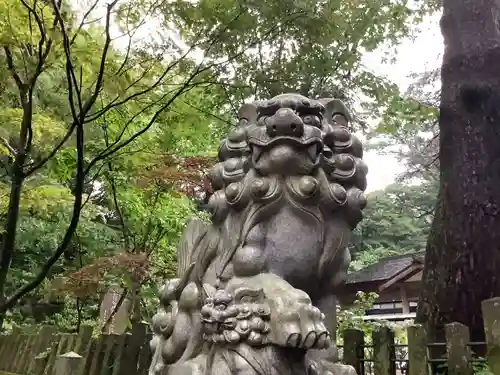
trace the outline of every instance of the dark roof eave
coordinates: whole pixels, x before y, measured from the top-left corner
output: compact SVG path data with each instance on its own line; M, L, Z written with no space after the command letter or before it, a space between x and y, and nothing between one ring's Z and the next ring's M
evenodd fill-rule
M413 265L419 264L417 265L423 266L425 253L421 252L422 253L408 254L391 257L383 258L379 262L366 267L354 273L349 275L346 284L351 285L374 282L384 282L396 276ZM394 263L395 270L386 275L376 275L385 272L383 267L391 267L391 263ZM399 270L397 264L404 261L405 265L401 264Z

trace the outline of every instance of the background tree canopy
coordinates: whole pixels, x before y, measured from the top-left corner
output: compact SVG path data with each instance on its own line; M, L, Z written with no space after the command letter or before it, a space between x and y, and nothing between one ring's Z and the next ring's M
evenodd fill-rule
M356 270L376 262L381 258L394 255L399 255L407 253L415 253L424 251L429 233L436 202L437 192L437 184L407 185L399 183L395 183L380 191L371 192L368 196L369 204L364 211L364 219L356 230L351 248L353 256L352 269Z
M123 298L131 300L130 320L148 319L154 310L157 286L175 270L175 246L187 216L204 216L196 207L208 192L203 177L217 151L219 140L233 123L235 111L241 103L291 90L307 96L338 96L357 109L355 126L365 126L369 116L383 116L385 127L378 130L396 136L396 121L425 122L435 113L422 106L417 118L405 116L413 102L400 93L395 85L365 68L361 63L363 53L382 47L394 48L426 14L438 6L431 1L409 5L407 1L299 1L223 0L158 2L151 0L80 1L0 0L0 227L0 316L6 325L47 321L69 330L77 329L82 322L95 322L103 296L110 287L120 287ZM416 251L422 249L434 190L396 184L384 192L373 192L365 221L354 243L357 267L394 252Z

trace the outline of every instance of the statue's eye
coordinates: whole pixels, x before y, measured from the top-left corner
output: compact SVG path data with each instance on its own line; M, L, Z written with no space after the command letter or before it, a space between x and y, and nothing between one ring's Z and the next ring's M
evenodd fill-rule
M320 127L321 123L319 117L314 115L307 115L303 117L303 120L304 124L317 127Z

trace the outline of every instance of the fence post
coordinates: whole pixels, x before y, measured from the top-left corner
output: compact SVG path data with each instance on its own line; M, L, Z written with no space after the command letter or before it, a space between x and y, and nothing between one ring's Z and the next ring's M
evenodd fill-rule
M14 359L20 344L21 336L18 330L16 328L16 332L14 335L14 329L13 332L9 337L10 337L10 342L3 359L6 362L3 368L4 371L11 372L13 370L15 363Z
M141 349L146 340L148 325L140 323L133 325L130 337L127 338L127 344L123 351L123 359L121 364L119 368L118 375L124 375L128 374L128 368L138 368L140 357ZM150 343L147 343L148 348Z
M53 375L72 375L77 374L82 362L83 357L78 354L74 352L69 352L58 356L54 366Z
M6 335L4 335L0 333L0 362L1 364L2 354L3 352L5 347L7 347L6 343L7 339L6 340Z
M19 373L22 374L28 374L32 361L33 357L32 354L36 345L38 338L40 334L36 333L37 334L29 334L27 337L27 341L24 350L25 356L22 364L19 369Z
M100 367L104 359L105 346L106 340L105 342L106 336L101 334L96 340L94 350L93 349L92 361L89 368L89 375L100 375Z
M407 328L408 344L408 368L409 370L408 375L429 375L428 360L428 346L427 333L424 327L420 325L412 325Z
M8 355L7 357L9 345L11 340L10 341L10 336L2 334L1 337L2 337L1 341L2 341L0 348L0 371L5 370L5 364L8 360Z
M47 357L45 356L38 356L34 358L32 367L29 374L32 375L42 375L44 374L47 363Z
M93 329L93 327L88 325L82 325L80 328L78 333L78 337L74 346L74 351L81 354L81 355L85 356L89 348L92 337Z
M373 348L374 370L374 375L395 375L396 371L395 362L394 332L387 327L381 327L373 331L372 336Z
M125 348L129 341L130 335L126 334L122 334L117 336L116 341L116 345L114 353L113 366L112 364L113 368L112 375L119 375L121 370L121 366L123 365L123 361ZM130 372L130 369L128 369L128 372Z
M138 367L139 371L138 374L144 375L148 375L149 371L149 368L152 360L153 354L151 350L150 343L150 342L152 338L152 333L148 333L145 338L143 343L138 361ZM349 373L345 374L349 375Z
M30 361L27 372L30 374L35 373L39 373L42 366L44 368L47 361L47 351L51 341L56 331L54 327L46 325L41 328L37 338L33 346L32 353L32 358Z
M68 333L60 333L59 335L60 337L59 344L57 348L56 354L58 356L67 352L72 351L68 349L72 335ZM56 359L58 358L57 356Z
M7 355L7 351L9 347L11 341L10 336L4 334L0 334L0 370L4 370L4 367L5 363L8 359Z
M44 370L44 375L52 375L53 368L58 355L58 347L60 346L61 336L60 334L56 334L50 342L49 351L47 354L46 360L46 364Z
M22 334L22 331L20 327L18 326L13 326L12 329L11 335L14 337L18 336L18 335Z
M82 367L81 373L75 375L87 375L91 374L91 368L94 361L94 357L97 355L96 352L97 347L99 340L99 339L92 337L91 337L86 354L84 358L84 364Z
M106 375L107 373L109 368L111 368L113 360L112 358L114 349L115 347L115 342L118 335L110 333L112 334L110 334L105 335L105 337L104 350L102 362L100 365L100 375Z
M26 359L27 355L26 350L28 343L29 339L29 335L24 333L20 335L19 345L15 353L13 361L14 363L11 371L17 374L21 374L22 372L22 368Z
M489 299L482 302L482 309L485 333L487 345L487 357L490 370L493 374L500 374L500 301L500 297L495 298Z
M364 347L365 343L364 336L364 332L360 330L354 329L345 329L343 336L344 345L343 362L348 365L352 366L356 371L358 375L364 375Z
M469 345L470 340L469 327L457 322L445 324L445 330L446 340L448 372L449 375L472 375L471 357Z

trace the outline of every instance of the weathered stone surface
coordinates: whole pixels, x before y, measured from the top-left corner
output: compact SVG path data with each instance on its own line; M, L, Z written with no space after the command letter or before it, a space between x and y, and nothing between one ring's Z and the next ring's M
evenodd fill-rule
M454 323L450 323L445 326L448 361L448 375L473 375L473 369L471 363L471 357L470 348L468 345L470 341L469 329L464 325L455 321Z
M422 325L414 325L407 328L408 339L408 348L409 370L409 375L429 375L428 354L428 346L427 333L425 329Z
M487 355L490 371L494 374L500 373L500 296L495 298L489 299L482 302L482 308L484 323L484 327L488 350Z
M362 360L364 357L364 349L365 341L364 332L360 330L356 329L348 329L344 331L344 351L343 362L353 367L357 372L361 374L364 366Z
M54 375L72 375L78 373L79 370L82 363L83 357L77 353L73 352L69 352L58 356L55 363L54 368Z
M209 226L198 220L189 221L178 248L178 273L176 279L168 280L160 294L161 310L153 319L154 337L150 343L154 354L150 369L150 375L215 374L306 375L315 371L319 374L350 374L353 367L332 366L337 356L334 343L336 300L335 295L345 280L350 257L347 247L351 233L361 219L366 200L364 196L367 169L362 160L362 144L347 130L349 116L345 107L340 101L329 98L314 100L295 94L283 94L269 100L245 105L239 110L239 126L228 134L220 146L218 163L213 169L210 178L214 192L208 204L213 221Z
M394 332L390 329L386 327L380 327L372 333L374 366L374 375L391 375L396 373L394 358L396 357L395 353L394 340Z

